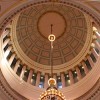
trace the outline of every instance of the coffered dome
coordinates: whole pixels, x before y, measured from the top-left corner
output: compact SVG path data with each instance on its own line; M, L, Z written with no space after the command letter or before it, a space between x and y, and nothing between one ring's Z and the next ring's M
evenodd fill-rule
M0 18L0 31L1 35L0 40L0 65L1 63L0 70L0 75L3 77L0 77L0 89L2 88L10 96L10 100L15 99L17 100L14 94L17 94L18 100L21 100L19 94L26 100L37 100L42 92L44 92L48 87L48 81L52 76L55 80L56 86L65 96L66 100L81 100L80 97L85 100L87 99L91 99L100 89L97 90L98 86L92 91L92 95L88 92L95 84L100 77L100 67L99 69L100 61L100 29L99 27L100 23L98 14L94 11L91 10L87 5L86 7L82 1L82 5L80 0L20 0L16 2L16 0L12 2L15 2L19 5L14 8L14 6L11 7L11 12L8 8L8 12L4 16ZM53 25L52 29L52 33L56 36L56 40L54 42L53 56L51 55L50 44L48 37L51 33L51 25ZM4 88L5 83L4 78L7 80L6 84L12 88L12 92L9 94L6 90L10 91L9 88ZM51 72L51 61L53 61L53 72ZM84 96L87 92L88 97L84 97ZM9 1L5 0L5 5L7 1ZM2 99L5 100L7 99Z
M89 27L91 28L91 23L87 15L86 15L79 10L73 7L68 6L60 4L54 3L49 3L45 4L40 4L35 6L29 7L31 8L26 9L20 13L17 17L16 28L16 32L14 32L17 37L17 40L14 45L16 45L15 49L20 57L28 61L34 62L35 66L42 65L40 66L48 65L49 67L50 63L50 57L51 59L50 52L50 42L48 41L48 37L50 33L50 25L53 24L53 33L56 37L56 41L54 42L53 59L53 65L57 67L54 68L58 68L58 66L61 66L61 68L67 66L74 66L78 64L85 56L89 50L91 41L92 34L90 34L90 30L86 28ZM20 47L20 51L19 49Z

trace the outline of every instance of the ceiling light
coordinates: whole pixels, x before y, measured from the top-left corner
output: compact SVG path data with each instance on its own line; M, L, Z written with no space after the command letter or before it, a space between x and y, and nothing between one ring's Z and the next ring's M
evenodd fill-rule
M75 71L74 73L76 74L78 72Z
M60 77L57 78L60 79Z
M82 68L83 69L84 69L83 65Z
M35 76L34 73L33 76Z
M65 76L68 77L69 77L69 75Z
M40 78L43 79L43 77Z

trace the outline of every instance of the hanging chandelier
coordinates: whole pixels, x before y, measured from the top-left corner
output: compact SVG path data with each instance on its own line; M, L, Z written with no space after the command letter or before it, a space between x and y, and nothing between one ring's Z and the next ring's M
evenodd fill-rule
M56 87L56 81L53 77L53 60L52 62L53 58L52 60L53 48L53 43L55 40L55 35L52 34L52 29L53 25L51 23L51 33L48 37L48 39L51 43L51 57L50 61L51 65L51 77L48 81L48 84L49 86L44 93L41 94L39 99L42 100L66 100L64 95L62 95L64 94L60 92Z

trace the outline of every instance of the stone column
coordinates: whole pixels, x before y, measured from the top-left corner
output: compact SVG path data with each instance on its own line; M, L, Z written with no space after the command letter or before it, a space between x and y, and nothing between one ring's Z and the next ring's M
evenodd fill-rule
M45 73L45 79L44 88L47 88L48 86L48 73Z
M3 44L3 48L5 48L5 46L9 43L10 39L11 38L7 38L4 42Z
M40 82L40 72L37 72L36 84L37 88L39 86Z
M64 73L61 73L61 76L62 88L65 87L65 78Z
M89 71L86 64L84 63L86 62L82 62L82 67L83 65L85 74L88 74Z
M95 32L96 36L99 40L100 39L100 35L96 30Z
M12 46L9 46L5 52L4 55L5 59L7 57L12 49Z
M69 70L69 75L70 81L70 85L74 84L74 80L73 75L71 70Z
M76 73L77 73L78 80L80 80L82 77L79 67L77 65L76 69Z
M91 50L93 54L96 59L97 60L99 56L99 55L93 47L92 50Z
M56 88L57 86L57 74L53 74L53 77L56 81Z
M15 54L16 53L12 54L9 60L9 65L11 65L13 60L14 60L15 56Z
M94 42L96 48L100 51L100 45L96 39Z
M21 81L23 79L26 68L26 66L23 66L20 76Z
M94 67L94 63L91 57L88 55L87 58L92 68Z
M20 60L18 60L15 65L14 70L15 74L16 73L20 63Z
M33 70L31 68L30 70L27 82L31 84L32 74L33 76Z

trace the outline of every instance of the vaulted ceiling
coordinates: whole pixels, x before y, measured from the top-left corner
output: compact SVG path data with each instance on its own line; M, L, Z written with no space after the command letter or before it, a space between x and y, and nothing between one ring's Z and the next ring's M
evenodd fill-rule
M18 41L19 44L22 50L28 57L37 62L45 65L49 65L50 63L51 56L50 53L51 52L50 47L50 42L48 41L48 37L50 33L51 35L50 29L51 31L51 24L53 24L53 32L52 32L56 37L56 41L54 42L53 59L53 65L57 65L62 64L69 61L73 59L79 54L83 47L87 38L87 27L86 20L84 14L80 11L74 8L66 6L61 5L61 4L57 5L49 4L45 4L43 5L39 5L28 9L23 11L20 15L18 21L16 31L17 31L16 33Z

